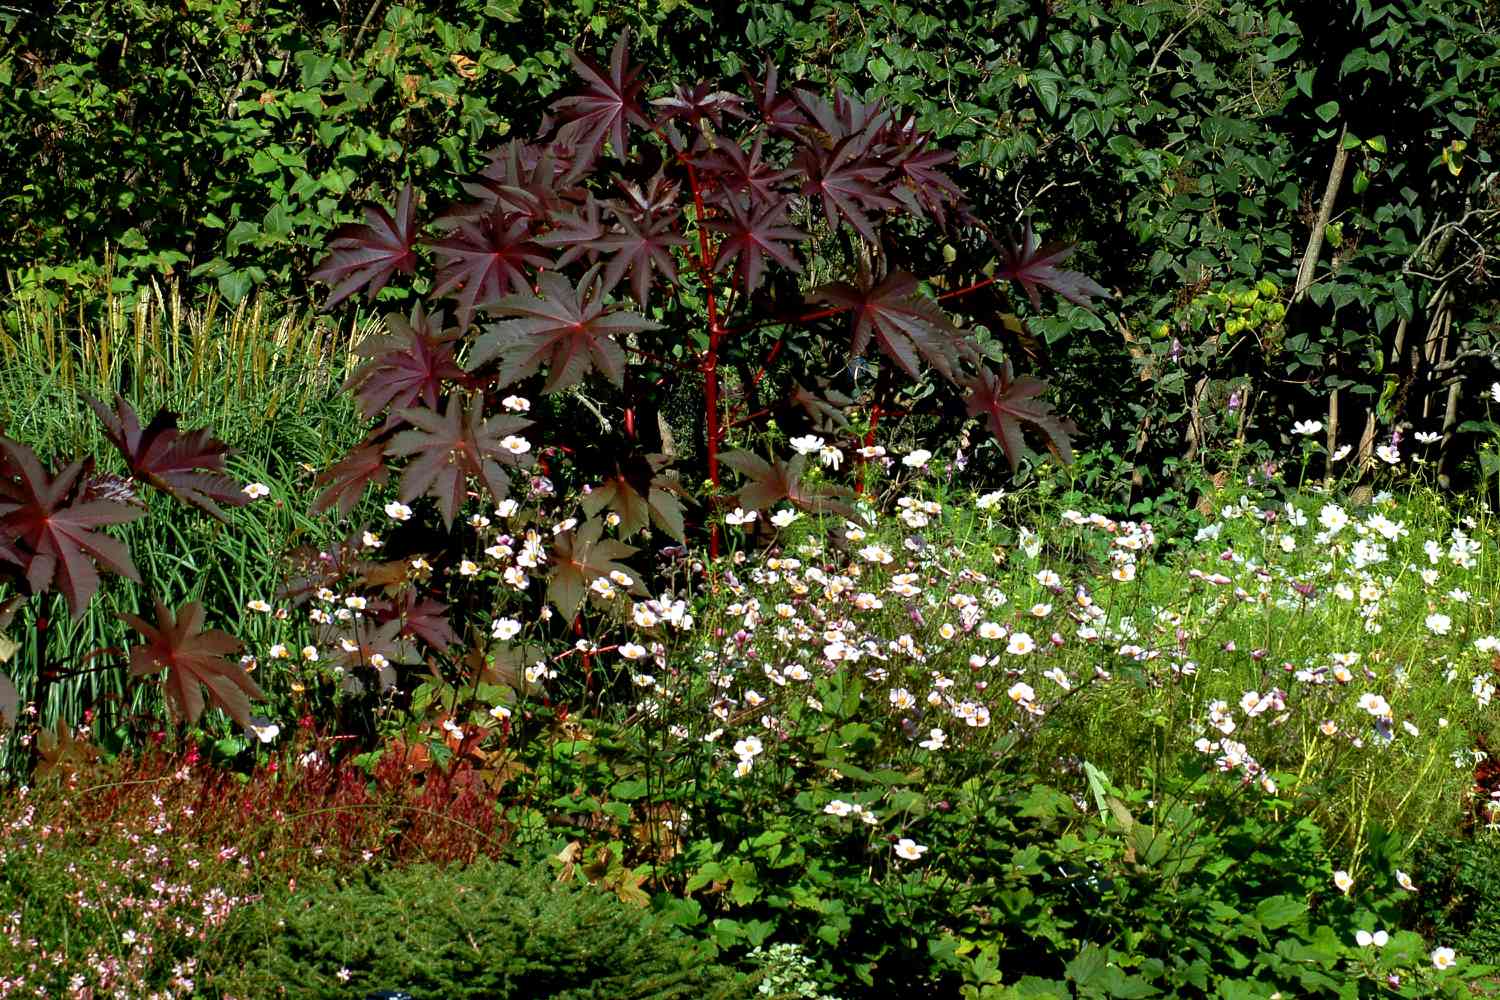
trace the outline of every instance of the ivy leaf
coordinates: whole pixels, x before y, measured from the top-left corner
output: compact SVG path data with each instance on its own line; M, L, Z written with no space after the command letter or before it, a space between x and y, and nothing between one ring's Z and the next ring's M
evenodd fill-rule
M628 31L622 31L614 47L608 72L587 56L569 50L569 57L573 68L586 84L584 94L561 99L553 103L551 110L566 122L557 134L561 141L580 150L582 164L593 163L608 138L615 157L623 161L627 155L626 136L628 122L649 129L640 104L642 85L638 79L640 68L628 64Z
M525 216L497 208L474 217L451 217L444 223L454 227L453 235L428 242L442 263L432 295L441 296L457 290L459 329L467 329L476 307L486 305L513 291L524 291L529 287L523 267L543 268L552 266L552 260L541 252L541 247L530 239L530 222Z
M453 343L459 336L459 330L443 331L443 312L427 315L419 302L409 320L397 314L389 314L384 321L388 334L367 338L356 347L356 354L368 359L346 379L342 388L354 391L362 414L367 421L389 407L397 409L411 406L420 401L429 408L435 407L445 381L463 382L468 374L456 363Z
M607 235L592 242L594 248L610 256L604 272L602 293L606 293L615 287L629 271L633 296L642 309L646 308L654 270L661 273L670 283L677 279L677 270L671 252L672 247L688 245L689 241L674 232L671 218L655 219L639 222L622 213L618 215L621 233Z
M226 658L240 650L240 642L221 630L203 631L204 609L198 602L190 602L175 614L159 599L154 599L157 620L154 625L134 615L121 612L120 619L137 631L147 641L130 649L130 672L135 678L166 670L165 693L175 716L192 724L197 722L206 706L202 689L242 727L250 727L250 700L265 697L238 661Z
M1080 272L1061 270L1057 266L1073 252L1074 247L1041 246L1028 218L1020 243L1004 245L1003 250L1003 261L994 274L998 278L1015 280L1026 290L1033 307L1041 307L1037 285L1048 288L1067 300L1083 307L1092 309L1092 296L1110 296L1108 290Z
M336 506L341 516L348 517L368 486L383 484L388 480L390 471L386 463L384 444L368 438L335 465L319 473L315 478L315 485L324 486L312 506L311 513L316 514Z
M847 490L831 486L813 489L805 486L801 481L806 468L807 456L799 454L786 463L779 459L766 460L748 450L736 450L721 455L719 460L748 479L737 495L738 504L747 509L764 510L783 500L807 511L830 510L851 518L855 516L853 509L839 498L849 495Z
M680 488L673 478L658 474L668 461L665 455L653 454L617 467L614 475L592 489L581 501L585 514L594 518L607 507L620 516L619 533L621 538L630 538L650 523L680 542L686 542L683 506L674 494L679 493Z
M596 369L618 387L623 384L624 351L613 337L621 334L658 329L660 325L628 311L606 311L595 268L589 271L576 288L557 272L547 272L538 279L544 298L522 293L501 299L491 310L498 315L518 317L492 326L475 341L469 360L471 372L498 356L502 361L500 383L505 386L536 372L544 362L550 369L542 391L551 393L579 382L590 369Z
M549 579L547 599L570 620L582 604L592 583L599 578L607 578L614 572L623 573L633 581L626 589L633 593L643 593L642 587L629 567L617 561L635 553L638 549L616 540L602 538L603 522L593 518L572 531L562 533L554 541L552 548L552 569Z
M0 437L0 456L15 475L0 476L0 535L24 571L29 588L34 593L45 593L55 581L65 596L76 620L100 585L95 563L137 583L142 582L124 543L92 530L100 526L130 522L145 513L143 509L113 500L85 499L83 489L75 490L87 464L75 460L54 478L45 471L35 453L25 446Z
M725 202L731 218L711 220L706 224L709 229L723 234L714 265L715 273L723 270L733 262L744 282L744 290L751 293L760 285L766 255L792 271L801 272L802 266L791 251L790 243L808 239L808 234L785 224L788 207L783 201L758 209L748 209L735 197Z
M367 300L371 301L397 271L411 275L415 265L416 228L412 186L408 182L400 193L394 217L381 206L368 206L365 211L367 223L342 226L332 234L329 245L331 253L310 277L335 286L323 307L327 310L367 285Z
M388 456L418 456L407 465L401 480L400 499L408 503L424 493L437 499L446 526L450 526L465 498L467 477L481 479L497 504L508 494L509 481L504 467L520 466L524 452L511 451L503 442L508 437L531 424L526 418L510 415L484 416L482 395L471 400L467 407L456 394L449 397L443 414L431 409L403 409L398 415L412 427L395 435L385 449Z
M973 379L963 384L972 391L966 401L968 414L985 417L991 430L999 440L1014 473L1018 466L1024 447L1021 425L1029 422L1046 436L1050 447L1065 464L1072 461L1070 434L1077 433L1077 427L1069 420L1057 417L1053 412L1051 404L1038 398L1049 386L1043 381L1031 376L1012 377L1012 365L1007 361L999 375L986 368Z
M235 482L223 473L226 457L232 450L204 428L185 432L178 431L176 414L163 410L143 430L134 410L122 396L117 395L113 412L96 398L84 397L104 426L105 435L124 457L132 476L222 521L228 520L219 505L242 506L250 500Z
M958 342L963 335L949 320L936 301L920 292L916 278L907 272L897 270L878 285L861 289L846 283L833 283L816 288L809 299L849 310L852 318L850 352L855 358L864 355L873 336L882 350L913 378L920 378L918 355L946 378L952 380L958 360Z

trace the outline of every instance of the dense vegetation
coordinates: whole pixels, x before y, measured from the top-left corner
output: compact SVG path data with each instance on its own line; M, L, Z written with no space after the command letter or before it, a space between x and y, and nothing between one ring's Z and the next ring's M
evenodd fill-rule
M0 996L344 996L397 987L425 996L1461 997L1490 971L1500 796L1494 745L1500 380L1493 262L1500 222L1498 11L1476 0L1391 5L956 3L940 18L901 3L553 5L140 1L0 12L0 195L13 221L0 335L0 823Z

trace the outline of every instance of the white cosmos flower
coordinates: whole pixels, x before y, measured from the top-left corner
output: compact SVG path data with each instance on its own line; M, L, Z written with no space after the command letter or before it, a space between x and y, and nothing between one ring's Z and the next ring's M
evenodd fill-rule
M1347 871L1341 870L1333 872L1333 880L1335 885L1342 893L1347 894L1354 885L1354 880Z
M519 455L524 454L530 450L531 446L530 442L526 439L522 437L514 435L508 435L501 440L500 444L503 449L515 455Z
M1500 381L1493 383L1489 390L1489 395L1492 400L1497 403L1500 403Z
M1305 420L1295 422L1293 426L1293 432L1298 435L1309 436L1316 434L1323 429L1323 425L1321 421L1315 420Z
M902 464L910 468L922 468L929 462L932 457L932 453L928 450L919 448L914 450L902 458Z
M1036 648L1035 642L1031 636L1024 632L1016 632L1011 635L1007 647L1007 652L1012 655L1027 655Z
M839 470L845 457L841 450L831 445L824 445L819 452L819 459L824 467Z
M1005 497L1005 490L997 490L992 492L984 494L977 499L975 504L978 509L987 510L994 507Z
M1431 953L1430 958L1435 969L1442 971L1453 967L1456 963L1456 952L1450 947L1437 947Z
M809 455L820 451L824 446L825 442L823 438L813 434L808 434L803 436L791 438L788 443L798 454Z
M1352 445L1346 444L1336 449L1332 456L1332 461L1340 461L1347 457L1352 449Z
M742 508L737 507L734 511L724 517L727 524L737 526L751 523L759 516L757 511L753 510L746 511Z
M1362 929L1356 932L1355 937L1356 943L1361 947L1368 947L1372 945L1383 948L1387 943L1389 939L1388 933L1382 929L1372 933Z
M733 748L736 755L742 759L752 759L763 752L763 744L759 738L753 735L743 738L735 743Z
M1376 447L1376 454L1380 459L1388 464L1393 465L1399 464L1401 459L1399 450L1396 446L1389 444L1384 444Z
M409 506L398 501L392 501L384 506L386 515L395 520L404 522L410 519L412 515L412 511Z
M1441 440L1442 435L1440 433L1423 431L1414 433L1415 440L1422 444L1432 444Z
M1448 635L1451 630L1451 618L1447 615L1439 613L1433 613L1426 616L1425 623L1429 631L1436 635Z
M772 524L779 528L786 528L801 516L796 510L789 508L784 508L776 512L770 519Z
M527 412L531 409L531 404L529 400L515 395L510 395L502 400L502 405L508 410L515 412Z
M851 814L853 808L851 804L842 800L836 799L826 804L823 810L825 814L841 817L846 817Z
M253 482L245 485L241 491L248 496L251 500L259 499L269 495L271 489L265 484L257 482Z
M1409 874L1399 869L1395 870L1395 877L1398 884L1403 889L1410 892L1417 892L1416 888Z
M909 838L901 838L894 846L895 853L904 860L917 861L927 852L928 848L915 842Z

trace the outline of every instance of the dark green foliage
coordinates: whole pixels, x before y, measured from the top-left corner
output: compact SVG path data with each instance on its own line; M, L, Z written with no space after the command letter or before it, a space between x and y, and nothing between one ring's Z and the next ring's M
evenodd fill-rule
M604 1000L739 997L754 992L725 968L706 961L694 944L669 929L659 918L592 887L556 882L547 871L478 860L462 869L439 870L429 865L379 873L328 892L301 893L279 909L261 912L240 933L258 940L246 963L241 996L344 1000L382 988L401 988L422 1000Z
M1500 842L1492 832L1479 831L1472 837L1452 837L1445 832L1425 839L1417 848L1416 868L1412 876L1420 882L1423 891L1411 900L1411 908L1418 916L1424 931L1486 963L1500 963Z

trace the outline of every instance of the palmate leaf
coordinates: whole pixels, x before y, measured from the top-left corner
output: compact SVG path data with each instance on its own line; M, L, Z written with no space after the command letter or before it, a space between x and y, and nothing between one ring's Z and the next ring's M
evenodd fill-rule
M716 84L700 81L690 87L682 84L677 84L671 96L652 100L650 104L660 110L661 122L681 119L696 127L700 127L705 121L710 123L717 129L723 129L723 116L745 117L742 107L746 102L742 96L718 88Z
M866 352L873 336L882 351L914 378L920 377L919 358L924 359L945 378L952 379L959 357L962 334L949 320L935 300L920 292L916 277L898 270L878 285L861 289L846 283L833 283L816 288L809 297L811 301L836 306L851 311L850 355L858 358Z
M720 191L731 196L747 194L753 206L761 209L782 197L779 186L795 175L795 171L775 169L762 158L764 137L757 136L748 155L732 138L720 137L712 148L696 158L695 164L717 182Z
M639 223L622 211L617 216L620 232L608 234L592 242L592 247L608 257L603 276L603 293L612 290L628 272L631 278L632 294L641 308L646 309L654 271L659 272L671 283L677 279L677 270L670 249L690 244L687 239L674 232L671 218L650 219Z
M452 234L443 239L428 241L442 263L432 294L439 296L452 293L458 305L459 329L467 329L477 306L486 305L513 291L525 291L529 286L524 268L549 268L553 262L530 237L530 219L498 207L474 216L451 216L443 223L453 227Z
M355 348L356 354L367 359L344 381L343 390L354 391L362 416L369 420L388 408L399 409L420 402L431 409L436 406L445 382L465 382L468 374L456 363L454 343L460 335L458 330L443 330L443 313L427 314L418 302L409 320L393 312L385 318L387 334L367 338Z
M527 144L515 139L488 154L490 160L476 181L464 183L464 188L477 197L488 199L484 211L500 208L525 217L538 227L560 211L578 192L568 186L570 179L565 176L566 168L550 147Z
M205 429L178 431L176 414L163 410L143 429L134 410L123 397L117 395L113 412L96 398L84 397L104 426L106 436L125 458L132 476L222 521L228 520L219 505L242 506L249 500L237 483L224 474L225 460L232 450Z
M975 378L962 384L971 390L966 402L969 414L984 417L992 431L999 440L1013 471L1017 469L1024 450L1022 424L1031 424L1045 435L1049 445L1063 462L1072 462L1071 435L1078 432L1076 426L1069 420L1057 416L1048 402L1037 398L1049 388L1046 383L1032 376L1012 377L1012 368L1008 360L998 376L988 368L981 370Z
M791 135L808 123L808 117L798 102L796 90L784 90L778 87L779 72L775 63L768 60L765 65L763 82L746 76L749 80L754 102L761 119L772 134Z
M396 681L395 666L420 662L416 647L403 632L403 623L398 620L378 622L369 617L359 617L347 622L321 626L317 636L320 644L336 652L335 662L344 667L351 677L361 668L375 670L382 691L389 689Z
M394 217L381 206L368 206L365 210L367 223L346 225L333 232L329 245L331 253L312 274L312 278L334 286L324 306L326 310L368 285L366 298L371 301L396 272L412 274L415 264L416 228L412 186L408 183L400 193Z
M622 31L614 47L608 72L589 57L570 50L569 55L574 71L581 77L585 85L584 94L563 98L553 103L552 111L565 122L558 134L560 140L577 148L584 164L593 163L608 138L616 159L625 160L628 150L626 143L627 123L650 128L640 103L642 85L638 79L640 68L628 64L628 31Z
M124 543L93 530L102 526L129 522L144 514L144 509L112 500L97 499L83 500L79 481L86 468L85 462L73 461L54 478L42 466L34 451L0 436L0 465L14 473L0 476L0 537L21 567L32 593L45 593L55 583L64 594L76 620L100 585L95 563L137 583L142 582Z
M581 504L587 516L594 517L607 508L620 515L619 535L627 540L650 523L680 542L686 542L683 506L675 494L682 492L674 478L659 474L668 461L665 455L653 454L616 465L615 473L582 497Z
M53 729L43 729L38 733L37 744L39 759L34 772L37 779L52 777L67 778L76 774L99 757L99 749L88 741L76 739L73 729L60 714Z
M955 152L928 147L932 137L918 130L913 116L890 130L889 140L897 144L896 165L900 181L891 192L916 216L926 215L940 226L946 224L949 207L963 202L963 192L954 181L938 168L956 159Z
M206 706L202 689L242 727L250 727L250 700L265 697L238 660L228 658L242 648L237 639L220 630L202 630L204 610L201 604L190 601L175 614L159 599L154 599L157 619L155 625L128 613L119 614L120 619L137 631L147 641L130 649L130 673L136 677L166 671L165 693L174 715L190 724L197 722Z
M435 649L444 650L460 642L446 613L449 606L441 602L420 596L413 587L406 587L398 600L380 600L372 604L373 615L380 622L395 620L399 623L399 634L404 637L418 637Z
M744 292L753 292L760 284L767 255L793 272L801 272L802 266L791 250L791 244L808 239L808 234L785 224L788 207L784 201L756 209L747 209L738 198L730 198L725 203L731 218L711 220L706 224L709 229L723 234L714 265L716 273L735 263L744 285Z
M319 473L314 480L315 485L324 487L311 506L311 513L317 514L336 506L341 516L348 517L369 485L385 484L390 474L385 455L385 445L380 441L368 438L335 465Z
M1097 296L1109 297L1108 290L1080 272L1059 269L1057 266L1073 252L1073 247L1041 246L1028 218L1020 242L1002 246L1003 259L995 274L997 278L1015 280L1025 289L1033 306L1040 308L1039 285L1050 289L1067 300L1086 308L1092 308L1092 297Z
M764 510L783 500L801 509L811 511L831 511L852 518L856 512L842 499L850 494L848 490L830 485L812 488L802 483L808 457L799 453L786 462L779 459L766 460L747 450L736 450L721 455L720 460L749 480L736 495L739 505L747 509Z
M581 259L594 253L595 242L605 236L605 228L601 218L598 200L589 194L581 204L553 212L547 220L550 227L535 237L535 241L542 246L557 248L562 251L553 265L553 270L560 270Z
M553 542L547 598L566 618L571 619L582 604L594 581L602 577L608 579L613 572L623 573L633 581L625 590L638 594L644 593L636 573L618 560L634 554L638 549L616 540L602 538L603 522L591 518L574 530L560 534Z
M899 202L885 193L884 179L890 172L889 167L864 157L866 141L862 135L853 135L841 141L831 151L808 145L798 151L794 163L803 175L802 194L819 200L829 225L836 228L841 219L846 221L869 243L878 243L877 234L867 212L879 212L899 207Z
M429 409L402 409L398 415L412 427L395 435L385 449L388 456L416 456L405 468L400 485L400 499L408 503L424 493L436 498L446 526L450 526L465 498L468 477L481 480L497 504L508 494L509 478L504 468L520 466L526 456L510 451L502 444L503 439L530 425L527 419L509 414L484 417L483 396L476 396L466 405L457 394L449 396L444 413Z
M498 315L516 317L492 326L476 340L468 360L471 372L499 357L501 363L499 383L506 386L537 371L544 362L550 370L542 391L551 393L579 382L590 370L597 370L616 386L623 385L624 350L614 339L618 335L660 328L658 324L629 311L606 311L596 267L587 273L576 288L557 272L544 273L538 281L544 298L524 293L502 299L490 310Z

